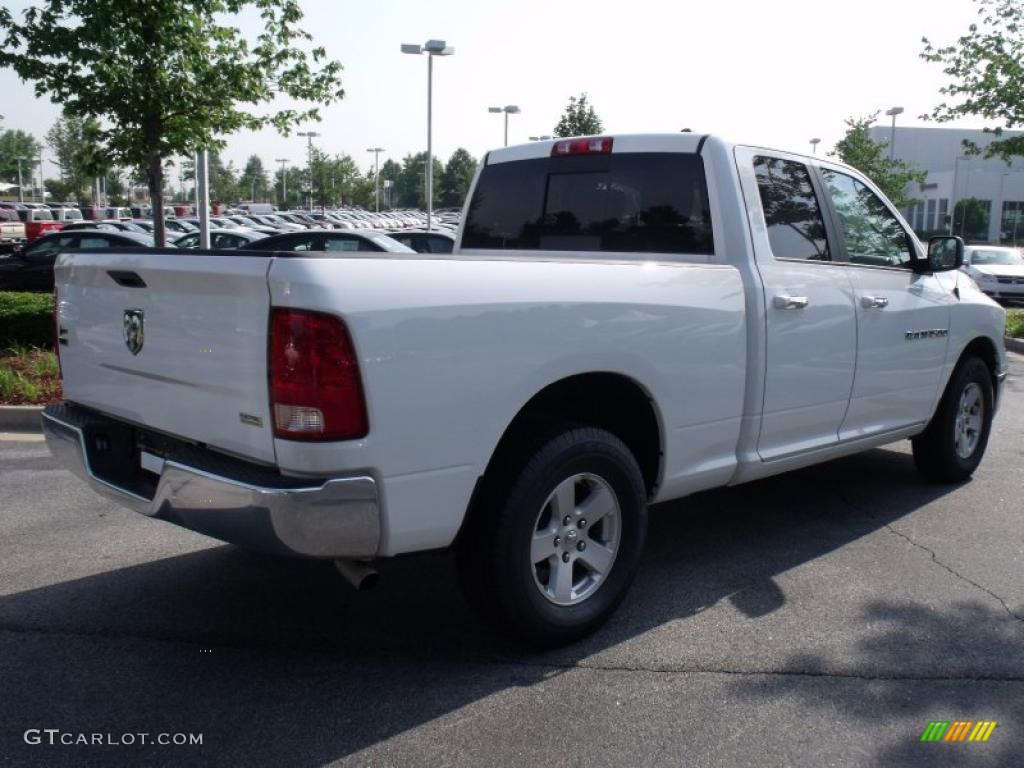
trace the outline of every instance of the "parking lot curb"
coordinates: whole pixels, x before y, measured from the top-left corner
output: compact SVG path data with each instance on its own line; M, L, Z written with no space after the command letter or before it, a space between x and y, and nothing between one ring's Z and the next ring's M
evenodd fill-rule
M1024 339L1017 339L1006 336L1004 339L1005 348L1009 351L1015 352L1019 354L1024 354Z
M41 433L41 418L42 406L0 406L0 432L30 432Z

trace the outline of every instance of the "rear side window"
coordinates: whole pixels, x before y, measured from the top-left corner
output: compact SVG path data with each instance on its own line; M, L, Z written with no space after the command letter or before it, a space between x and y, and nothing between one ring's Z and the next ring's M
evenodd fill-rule
M777 158L755 157L754 166L772 253L777 258L811 260L830 260L830 256L823 217L806 166L800 163Z
M613 153L608 155L544 158L487 165L480 175L468 213L462 241L463 248L577 251L713 254L713 242L703 161L695 154L667 153Z

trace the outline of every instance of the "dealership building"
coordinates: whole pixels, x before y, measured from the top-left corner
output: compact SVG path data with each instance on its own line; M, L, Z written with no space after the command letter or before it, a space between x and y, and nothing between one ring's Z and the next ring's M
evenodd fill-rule
M923 184L914 183L908 186L907 193L919 201L902 212L917 233L924 235L948 232L951 226L969 242L1024 244L1024 157L1017 157L1010 163L1000 159L966 155L962 142L968 139L983 148L997 137L983 131L935 127L896 127L894 135L894 155L927 172L927 178ZM878 125L869 129L872 139L888 144L893 134L889 126ZM976 200L965 204L966 217L959 210L954 222L951 215L958 201ZM1022 132L1005 131L1003 137L1018 135Z

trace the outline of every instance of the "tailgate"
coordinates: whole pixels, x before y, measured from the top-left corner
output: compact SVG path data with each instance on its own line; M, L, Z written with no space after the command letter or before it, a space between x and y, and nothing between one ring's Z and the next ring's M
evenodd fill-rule
M145 251L79 252L62 254L57 261L56 275L61 333L60 351L65 399L161 431L255 460L274 462L274 449L268 403L267 338L269 307L267 273L272 257L207 255Z

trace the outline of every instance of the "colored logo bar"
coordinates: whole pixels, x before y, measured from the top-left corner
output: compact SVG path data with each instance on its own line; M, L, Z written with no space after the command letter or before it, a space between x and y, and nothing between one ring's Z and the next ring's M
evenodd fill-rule
M961 741L983 742L988 740L997 724L997 721L930 721L920 738L921 742L952 741L963 742Z

